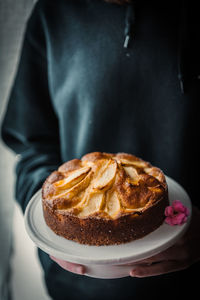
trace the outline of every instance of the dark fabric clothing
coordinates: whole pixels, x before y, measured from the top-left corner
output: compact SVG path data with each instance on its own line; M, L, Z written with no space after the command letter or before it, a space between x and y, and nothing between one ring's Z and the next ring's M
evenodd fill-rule
M173 4L169 1L136 1L134 8L134 20L126 31L127 15L127 7L96 0L67 0L50 1L38 1L28 22L18 69L11 93L6 114L2 126L2 137L5 143L20 156L16 169L16 198L24 211L31 197L41 186L47 175L65 161L76 158L93 151L116 152L125 152L134 154L161 168L166 174L179 182L188 192L194 204L199 206L197 166L198 114L197 104L200 96L199 21L195 5L189 5L189 1L184 1L186 6L182 10L182 1L177 1ZM39 255L44 269L48 290L54 299L136 299L154 292L160 288L167 290L168 285L177 282L176 292L180 294L179 284L184 285L194 272L189 270L153 278L139 279L127 278L112 280L101 280L75 275L63 270L50 260L46 254L39 250ZM131 34L128 47L124 47L125 31ZM189 287L195 290L195 284ZM123 298L125 290L127 297Z
M49 292L53 299L64 300L88 300L112 300L155 299L181 299L178 297L191 297L191 289L196 292L199 290L198 285L198 276L199 264L194 265L186 270L163 275L158 277L136 278L126 277L118 279L99 279L73 274L66 271L50 260L50 258L43 252L39 249L39 255L46 271L45 274L45 279Z

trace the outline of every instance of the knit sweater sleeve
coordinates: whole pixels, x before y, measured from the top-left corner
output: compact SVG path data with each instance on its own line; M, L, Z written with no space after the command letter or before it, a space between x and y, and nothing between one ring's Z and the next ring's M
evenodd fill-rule
M44 24L44 20L40 2L35 7L27 23L19 62L13 85L10 94L8 104L1 128L1 132L2 138L6 145L19 155L19 159L16 165L16 198L24 211L32 195L41 187L42 183L51 171L58 167L61 162L60 153L59 132L58 121L52 105L48 81L48 62L46 40L47 33Z

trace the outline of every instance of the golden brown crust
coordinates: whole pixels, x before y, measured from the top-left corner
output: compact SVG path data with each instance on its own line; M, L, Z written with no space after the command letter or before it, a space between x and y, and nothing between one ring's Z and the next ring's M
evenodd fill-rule
M59 167L58 170L60 172L66 173L73 170L80 168L82 166L81 161L82 160L77 159L73 159L71 160L67 162L66 162Z
M43 185L42 192L42 200L44 216L47 225L56 233L68 239L74 240L84 244L99 245L118 244L139 238L154 230L163 222L164 214L164 209L168 202L168 195L167 186L164 174L159 168L154 167L149 163L131 154L123 153L117 153L93 152L85 155L80 159L74 159L65 163L61 166L47 178Z
M99 152L92 152L87 154L86 154L83 156L82 156L81 160L84 161L93 161L91 162L101 159L108 159L113 157L111 156L115 155L111 153Z

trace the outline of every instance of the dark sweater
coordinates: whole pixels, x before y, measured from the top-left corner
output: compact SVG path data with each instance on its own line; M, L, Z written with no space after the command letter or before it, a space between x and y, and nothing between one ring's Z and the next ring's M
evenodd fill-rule
M195 7L184 9L177 0L172 6L171 1L137 1L134 10L135 18L130 25L131 36L128 48L124 48L124 31L127 20L127 7L108 3L98 0L66 0L52 1L38 1L28 22L18 70L10 96L8 107L2 127L2 138L7 145L20 155L16 170L16 198L24 210L32 195L37 191L48 174L63 162L75 158L79 158L86 153L94 151L117 152L125 152L134 154L161 168L166 174L181 183L188 192L193 202L199 206L199 177L195 175L198 163L197 149L198 121L197 103L200 99L200 73L199 52L197 46L199 31L199 21L195 16ZM79 299L74 293L75 285L77 294L82 293L92 300L101 288L104 299L117 299L124 288L130 297L139 294L138 281L128 278L112 281L104 281L82 277L63 271L48 259L44 253L39 252L46 274L46 278L50 290L56 289L53 283L55 279L51 274L62 274L69 293L73 294L74 299ZM89 284L86 289L85 282Z

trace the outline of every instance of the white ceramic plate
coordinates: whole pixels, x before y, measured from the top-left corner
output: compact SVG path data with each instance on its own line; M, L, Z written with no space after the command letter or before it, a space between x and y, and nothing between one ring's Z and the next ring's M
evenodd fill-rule
M47 253L61 259L85 265L87 271L86 275L99 278L118 278L128 276L132 267L122 265L125 264L147 258L164 250L171 246L183 235L187 228L191 219L192 207L190 199L187 193L179 184L169 177L166 177L169 191L169 200L171 204L173 200L179 200L189 208L190 214L186 223L182 225L171 226L164 223L157 229L153 232L142 238L125 244L108 246L94 246L82 245L76 242L71 241L57 235L47 226L43 217L41 194L41 189L33 196L28 205L25 212L25 225L27 232L30 237L38 247Z

